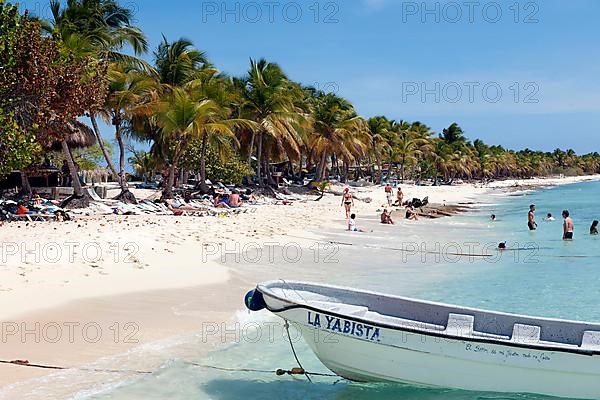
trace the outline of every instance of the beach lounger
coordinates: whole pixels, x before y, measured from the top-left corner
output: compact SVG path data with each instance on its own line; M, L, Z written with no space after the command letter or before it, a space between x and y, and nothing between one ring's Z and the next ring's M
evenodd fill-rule
M57 217L53 214L32 213L34 214L28 214L14 215L10 216L15 220L17 221L22 220L32 222L41 222L55 220L56 218Z
M94 189L95 188L85 188L86 191L94 201L99 202L103 201L103 200L97 193Z

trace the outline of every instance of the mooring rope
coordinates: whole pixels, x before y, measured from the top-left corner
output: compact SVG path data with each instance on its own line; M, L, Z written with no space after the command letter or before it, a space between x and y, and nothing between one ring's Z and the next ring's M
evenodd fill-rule
M298 357L293 344L289 330L289 323L287 319L284 319L285 323L284 326L286 330L287 335L290 346L295 359L300 369L301 369L308 380L308 381L312 383L312 379L311 379L309 374L303 367Z
M226 372L258 373L267 374L274 374L278 376L282 376L287 375L291 376L296 375L304 375L308 377L308 374L321 377L329 377L340 378L334 374L311 372L307 372L300 366L300 368L267 370L263 369L241 368L230 368L204 364L188 361L183 361L183 363L200 368L216 370ZM79 367L71 367L30 363L28 360L0 360L0 364L7 364L22 367L51 370L67 370L89 372L116 373L117 374L138 374L140 375L153 374L154 371L139 370L91 368ZM299 365L299 362L292 345L295 357Z
M325 377L330 377L339 378L339 376L333 374L310 372L305 371L303 368L293 368L289 370L281 369L272 370L268 370L248 368L231 368L214 366L202 364L194 362L186 362L184 363L200 368L209 369L226 372L236 372L253 373L274 374L278 376L289 375L302 375L309 374L314 376Z
M121 373L142 374L152 374L152 371L134 370L124 370L106 369L96 368L74 367L69 367L52 365L38 364L31 363L27 360L0 360L0 364L8 364L17 366L22 367L34 368L38 369L59 370L75 370L87 372Z
M495 248L496 254L490 254L458 253L426 250L422 249L411 249L388 247L369 244L359 245L355 244L330 240L325 240L305 237L292 235L285 235L289 237L315 241L321 243L335 245L339 245L351 247L359 247L369 249L377 249L409 253L416 255L423 254L427 255L448 256L454 256L476 258L490 258L495 257L497 253L547 250L554 249L550 247L526 248L507 248L505 249ZM600 255L568 255L536 254L536 257L555 258L576 258L580 259L593 258L600 258Z

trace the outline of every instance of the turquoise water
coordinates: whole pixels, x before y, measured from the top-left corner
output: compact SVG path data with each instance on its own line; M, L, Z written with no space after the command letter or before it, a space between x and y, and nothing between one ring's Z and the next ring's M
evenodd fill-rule
M255 262L228 263L245 277L299 279L351 286L461 305L541 316L600 321L600 308L596 307L600 296L600 238L588 235L591 220L600 218L600 183L585 183L513 195L509 197L490 195L469 214L452 218L384 227L377 224L377 214L361 216L358 224L375 232L362 235L343 232L342 222L323 233L334 241L350 244L332 248L315 247L302 253L302 258L294 263L275 250L275 260ZM421 388L404 385L370 385L354 384L330 378L320 378L310 385L303 378L279 377L265 373L224 372L193 366L184 361L231 368L272 369L296 367L279 321L265 312L253 314L240 311L237 316L239 327L234 343L223 344L208 358L199 356L204 339L200 334L187 341L182 355L166 364L155 374L98 390L81 393L76 398L129 400L134 399L172 399L176 400L209 399L227 400L245 398L268 399L522 399L541 399L541 396L495 394ZM576 226L575 241L563 243L560 213L565 207L571 211ZM310 371L327 372L303 342L296 341L295 346L305 367ZM537 203L539 228L537 232L529 232L526 227L528 206ZM452 253L492 254L492 259L465 256L457 257ZM499 254L495 249L498 243L508 241L509 251ZM545 224L541 218L549 211L559 219ZM427 253L397 251L420 245ZM498 221L490 222L491 213L498 215ZM266 324L274 322L271 333Z

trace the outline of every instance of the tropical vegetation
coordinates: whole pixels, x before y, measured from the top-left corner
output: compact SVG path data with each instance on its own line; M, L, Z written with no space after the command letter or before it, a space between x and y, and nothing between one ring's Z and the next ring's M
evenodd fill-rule
M522 178L557 174L574 175L600 173L600 156L597 152L579 156L571 149L542 152L528 149L517 151L469 139L456 122L437 134L424 123L390 119L384 116L362 117L348 99L305 86L291 79L277 63L263 59L250 59L247 73L239 77L228 76L214 67L207 55L186 38L170 41L165 36L152 55L148 55L148 41L142 30L134 25L132 11L115 0L51 0L52 18L48 21L38 20L4 0L0 0L0 175L21 169L24 178L39 165L42 152L58 150L69 165L72 177L76 177L75 157L81 159L74 137L87 129L92 132L97 146L89 166L101 159L121 188L120 200L136 202L129 190L127 163L144 182L159 174L164 177L163 196L170 199L175 188L195 177L199 190L208 191L206 180L273 186L282 172L292 180L319 182L335 179L342 181L368 179L377 182L388 180L432 181L436 184L450 184L458 180L487 180L514 177ZM113 162L109 143L105 142L98 125L99 118L112 125L118 163ZM129 159L126 154L132 143L144 143L147 151L131 150ZM76 196L85 196L78 179L73 179ZM92 128L82 126L88 120Z

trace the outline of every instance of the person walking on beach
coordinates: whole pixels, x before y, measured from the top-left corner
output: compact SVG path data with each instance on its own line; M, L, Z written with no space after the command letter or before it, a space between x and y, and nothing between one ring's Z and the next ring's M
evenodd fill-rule
M597 235L599 234L598 227L599 222L598 220L594 220L590 228L590 234L593 235Z
M538 226L536 221L535 220L535 214L536 206L532 204L530 207L528 215L528 227L530 231L534 231L536 230Z
M393 202L393 190L392 186L388 183L385 187L386 198L388 203L388 206L392 206Z
M342 204L345 208L346 214L346 218L349 218L351 213L352 208L354 205L353 196L349 188L345 188L342 197Z
M398 186L396 195L397 197L397 203L394 205L398 205L397 206L402 208L404 195L400 186Z
M573 221L570 216L569 210L565 210L561 213L564 219L563 230L563 240L573 240L574 232L574 225Z

